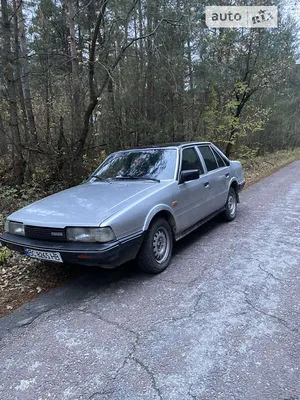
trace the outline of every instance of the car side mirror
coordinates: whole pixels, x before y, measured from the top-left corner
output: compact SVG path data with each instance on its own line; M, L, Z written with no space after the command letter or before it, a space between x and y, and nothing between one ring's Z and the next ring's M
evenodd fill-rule
M187 170L181 171L180 175L179 184L189 181L199 179L200 173L198 172L200 171L196 169L194 170Z

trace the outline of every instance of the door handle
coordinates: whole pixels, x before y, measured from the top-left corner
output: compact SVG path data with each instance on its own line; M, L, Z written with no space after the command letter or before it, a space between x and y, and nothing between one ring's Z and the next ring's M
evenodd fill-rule
M209 188L210 186L209 182L205 182L204 185L205 188Z
M230 176L229 172L228 174L227 172L225 175L226 178L229 178Z

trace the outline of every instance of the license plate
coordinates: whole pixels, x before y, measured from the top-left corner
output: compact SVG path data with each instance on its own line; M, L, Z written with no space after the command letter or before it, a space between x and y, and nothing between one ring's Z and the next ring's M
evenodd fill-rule
M27 256L31 258L44 260L49 261L58 262L62 263L63 261L59 252L51 252L39 251L25 248L25 252Z

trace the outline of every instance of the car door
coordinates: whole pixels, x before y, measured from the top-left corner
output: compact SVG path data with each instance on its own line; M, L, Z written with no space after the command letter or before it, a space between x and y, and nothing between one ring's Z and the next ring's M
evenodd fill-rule
M227 199L228 193L229 188L228 187L230 179L229 168L224 161L216 151L209 145L199 145L198 148L201 154L207 170L206 179L209 185L210 203L210 213L215 212L220 209L225 205Z
M219 169L219 173L220 195L220 199L221 207L226 203L229 191L230 181L231 177L230 172L229 162L226 162L225 160L217 150L219 150L213 147L215 146L210 146L211 149L215 157L218 164Z
M177 225L178 233L190 227L200 220L206 217L209 213L209 189L206 183L205 171L195 146L182 148L181 157L181 164L179 172L179 177L182 170L188 170L199 169L199 179L194 180L178 184L177 201L177 205L174 209Z

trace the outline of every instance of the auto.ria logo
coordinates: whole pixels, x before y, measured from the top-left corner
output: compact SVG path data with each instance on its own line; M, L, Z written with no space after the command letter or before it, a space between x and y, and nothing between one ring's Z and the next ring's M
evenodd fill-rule
M206 25L210 28L239 28L243 27L248 28L274 28L278 26L278 8L275 6L206 6Z

